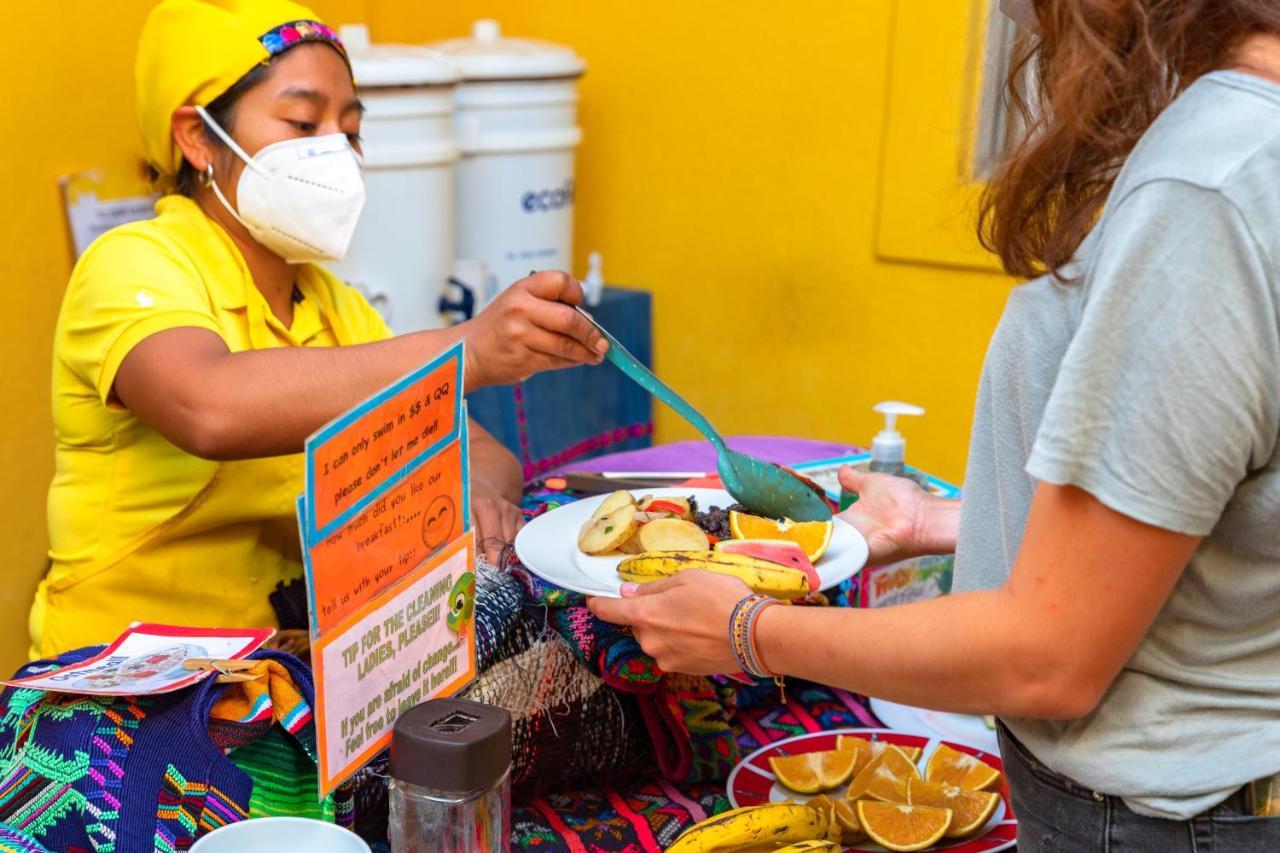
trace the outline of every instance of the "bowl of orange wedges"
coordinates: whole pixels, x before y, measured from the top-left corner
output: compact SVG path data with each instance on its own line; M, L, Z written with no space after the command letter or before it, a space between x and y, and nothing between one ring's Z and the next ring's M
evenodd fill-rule
M775 742L745 757L728 777L728 797L734 810L776 803L805 803L831 814L835 822L827 838L837 838L845 851L950 851L954 853L990 853L1016 845L1016 827L1000 757L968 744L895 730L866 728L811 733Z

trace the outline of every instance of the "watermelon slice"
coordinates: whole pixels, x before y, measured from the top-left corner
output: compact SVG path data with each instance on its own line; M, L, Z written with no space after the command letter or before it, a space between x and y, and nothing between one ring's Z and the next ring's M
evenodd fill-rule
M731 539L715 542L714 550L722 552L741 554L799 570L805 573L808 578L810 590L816 592L822 587L818 573L800 545L790 540L740 540Z

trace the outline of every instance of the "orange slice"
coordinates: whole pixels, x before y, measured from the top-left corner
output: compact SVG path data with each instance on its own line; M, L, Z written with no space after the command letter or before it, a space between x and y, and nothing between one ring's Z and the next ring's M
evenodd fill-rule
M1000 800L999 794L982 791L968 791L955 786L918 779L909 779L907 788L908 802L913 805L923 805L950 809L953 813L952 825L945 834L949 837L963 837L973 834L986 825Z
M829 547L834 526L834 521L816 522L793 522L789 520L778 521L735 511L730 513L730 529L734 539L753 540L790 540L800 545L812 563L816 564Z
M952 812L948 809L927 806L898 804L859 800L856 804L856 811L861 827L871 839L892 851L917 851L931 846L944 836L952 822Z
M774 774L783 785L799 793L815 793L842 785L852 777L858 754L848 751L831 750L784 757L770 757L769 762Z
M926 767L925 778L930 781L943 783L968 790L987 790L998 784L1002 777L1001 773L972 755L956 750L943 744L939 746L930 757Z
M858 735L840 734L837 738L837 750L858 749L863 749L870 750L873 744L870 739Z
M841 840L843 844L850 845L862 840L865 836L852 801L846 800L838 800L833 807L837 823L842 831Z
M894 746L888 744L881 754L873 758L854 778L845 797L851 800L861 799L867 797L893 803L907 803L906 783L909 778L919 778L919 773L914 764L901 750Z
M871 751L871 757L878 757L889 744L883 741L873 741L868 738L858 735L840 734L837 738L837 749L843 750L854 749L867 749ZM918 761L922 751L921 747L910 747L894 744L905 754L914 761Z
M839 735L837 741L837 750L854 752L857 756L852 776L857 776L874 757L872 749L873 745L869 740L860 737L848 735Z
M918 761L923 751L922 747L910 747L898 745L893 745L910 759L914 763ZM871 742L871 754L873 758L881 754L891 744L881 741Z

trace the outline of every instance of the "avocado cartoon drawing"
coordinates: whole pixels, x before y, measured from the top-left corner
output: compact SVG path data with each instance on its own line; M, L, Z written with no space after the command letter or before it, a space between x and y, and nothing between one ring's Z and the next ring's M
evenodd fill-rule
M458 635L460 641L465 640L469 629L474 611L475 587L475 575L471 572L464 572L455 583L449 596L449 612L446 618L448 628Z

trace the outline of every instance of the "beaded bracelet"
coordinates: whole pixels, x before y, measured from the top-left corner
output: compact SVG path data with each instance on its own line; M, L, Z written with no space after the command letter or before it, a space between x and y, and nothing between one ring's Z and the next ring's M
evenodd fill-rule
M736 660L743 671L757 678L776 677L763 666L755 641L756 624L760 614L770 606L781 603L776 599L765 594L754 594L743 598L735 607L730 618L730 638Z
M730 642L740 669L750 675L757 677L767 677L764 673L757 670L751 651L752 620L749 618L751 610L768 597L760 594L746 596L736 604L730 618Z
M764 666L756 645L755 636L759 615L770 606L784 603L772 597L762 594L754 594L743 599L735 606L730 618L730 639L736 659L742 671L758 678L772 678L779 689L780 700L783 704L787 703L784 680L782 676L770 673Z

